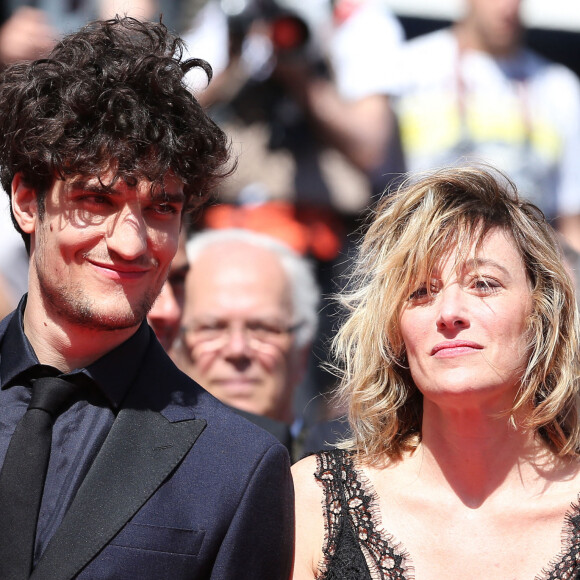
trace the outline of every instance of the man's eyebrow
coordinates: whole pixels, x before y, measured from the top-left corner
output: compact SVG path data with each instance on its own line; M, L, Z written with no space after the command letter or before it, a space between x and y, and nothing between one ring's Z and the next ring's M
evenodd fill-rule
M82 191L99 194L116 194L123 195L125 192L117 190L114 183L108 185L100 182L95 182L92 178L88 179L81 179L76 180L70 184L70 191ZM150 192L150 197L151 201L158 202L162 201L164 202L180 204L185 204L186 195L182 192L167 192L163 190Z
M190 265L188 264L184 264L174 269L171 269L169 273L168 278L170 278L173 276L182 276L186 275L189 271L190 269Z
M157 202L162 201L172 203L185 203L185 194L182 192L167 192L163 190L151 193L151 200Z
M91 183L87 180L79 180L70 184L70 191L84 191L103 194L110 193L114 193L114 187L99 183Z

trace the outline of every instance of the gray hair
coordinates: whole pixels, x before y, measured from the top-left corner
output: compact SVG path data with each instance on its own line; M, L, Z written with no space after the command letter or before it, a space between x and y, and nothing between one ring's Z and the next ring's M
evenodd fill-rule
M318 306L320 299L320 292L311 263L282 242L270 236L248 230L233 228L207 230L196 234L188 240L186 247L187 256L190 264L194 263L204 250L211 246L231 242L243 243L270 251L277 256L291 286L292 291L294 324L299 325L296 334L296 345L301 348L312 342L317 329L318 321Z

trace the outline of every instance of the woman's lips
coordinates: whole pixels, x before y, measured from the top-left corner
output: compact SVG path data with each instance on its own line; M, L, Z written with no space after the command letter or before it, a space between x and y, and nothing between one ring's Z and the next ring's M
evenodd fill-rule
M431 352L431 356L435 356L441 358L463 355L464 354L471 354L475 351L484 348L479 344L471 341L459 340L455 340L453 341L443 341L434 346Z

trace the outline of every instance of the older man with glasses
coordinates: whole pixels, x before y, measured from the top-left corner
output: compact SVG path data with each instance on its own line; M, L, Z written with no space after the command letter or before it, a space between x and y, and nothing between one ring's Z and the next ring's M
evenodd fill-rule
M319 291L309 263L283 244L267 236L243 230L225 229L199 233L186 243L190 269L186 281L186 297L181 342L174 356L182 369L221 401L251 416L266 417L265 421L255 421L274 432L276 424L288 427L295 423L293 399L295 391L305 374L312 342L316 329Z

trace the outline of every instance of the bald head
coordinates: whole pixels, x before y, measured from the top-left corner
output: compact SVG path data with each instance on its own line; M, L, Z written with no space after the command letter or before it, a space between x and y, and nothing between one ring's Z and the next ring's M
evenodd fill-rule
M270 312L272 317L282 317L287 321L292 319L293 312L290 282L277 256L271 251L241 242L225 241L206 248L195 261L194 272L188 282L192 294L191 307L194 312L202 310L206 313L212 304L219 302L219 307L227 306L237 310L253 311L258 308L266 315ZM210 285L212 293L208 292Z

